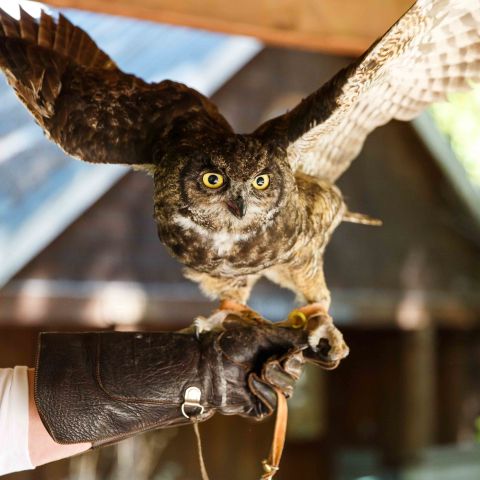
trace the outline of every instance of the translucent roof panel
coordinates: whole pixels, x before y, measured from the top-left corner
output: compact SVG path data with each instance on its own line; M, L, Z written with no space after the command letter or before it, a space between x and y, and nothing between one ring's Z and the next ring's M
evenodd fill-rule
M43 133L9 87L4 78L0 74L0 286L60 233L115 183L127 170L123 167L87 164L71 159L44 137ZM226 35L187 28L169 26L156 23L66 9L64 14L75 24L86 30L93 38L117 63L123 70L134 73L148 81L160 81L167 78L185 83L210 96L260 50L261 44L250 38ZM17 16L19 3L33 15L37 17L42 7L55 15L51 9L35 2L19 2L9 0L0 0L0 7Z

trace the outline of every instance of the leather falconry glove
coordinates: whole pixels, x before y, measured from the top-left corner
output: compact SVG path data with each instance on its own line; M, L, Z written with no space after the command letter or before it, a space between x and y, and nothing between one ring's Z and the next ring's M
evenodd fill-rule
M47 430L55 441L62 444L90 442L96 447L113 443L138 433L165 427L196 423L206 420L217 412L226 415L239 415L260 420L272 414L278 405L278 410L275 435L270 458L264 462L265 479L272 478L278 468L286 426L286 398L292 394L295 381L299 378L304 362L311 362L328 369L335 368L338 363L329 360L329 345L323 339L315 350L308 345L308 328L284 324L278 326L266 321L252 320L245 316L229 315L220 329L203 333L197 337L192 329L175 332L42 333L40 338L35 377L35 401L41 418Z

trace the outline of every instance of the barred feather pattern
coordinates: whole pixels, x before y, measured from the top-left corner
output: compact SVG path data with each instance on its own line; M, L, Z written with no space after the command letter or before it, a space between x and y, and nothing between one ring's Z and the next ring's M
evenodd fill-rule
M53 116L53 107L62 87L61 78L67 64L66 58L75 64L90 68L100 68L110 70L116 69L115 63L102 51L98 48L91 38L82 30L71 24L64 16L60 15L57 24L49 15L42 11L38 22L20 7L20 20L18 21L2 10L0 10L0 43L0 67L5 71L8 80L22 100L41 124L43 119Z
M75 26L60 14L57 21L43 11L38 22L21 8L19 21L0 9L0 68L5 74L9 83L50 139L54 141L67 153L85 161L97 163L115 163L142 166L148 170L154 162L154 153L175 142L181 134L194 144L199 144L199 136L210 134L214 131L231 132L231 128L212 103L201 94L179 83L168 81L150 84L135 76L122 72L108 55L99 48L86 32Z
M288 138L287 153L292 169L333 182L345 171L360 151L367 136L372 130L392 119L409 120L418 115L432 102L444 100L448 93L466 90L471 87L471 82L480 81L480 0L419 0L361 59L339 73L325 86L302 102L297 108L273 121L266 128L277 133L283 130ZM298 132L298 125L304 125L303 131Z

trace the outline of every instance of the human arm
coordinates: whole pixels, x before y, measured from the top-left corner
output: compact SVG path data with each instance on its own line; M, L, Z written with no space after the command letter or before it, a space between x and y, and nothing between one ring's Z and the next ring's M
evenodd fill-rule
M34 399L34 385L35 369L28 369L28 416L29 420L28 431L28 449L31 462L34 467L81 453L91 448L91 442L83 443L64 445L55 442L45 428L40 418Z
M0 453L0 475L36 466L80 453L93 446L102 446L141 432L171 425L194 424L207 419L216 412L228 415L239 415L259 420L268 416L278 407L277 400L284 405L284 397L289 397L306 361L315 363L325 368L333 368L338 364L328 358L328 345L321 341L315 350L308 347L308 333L302 329L277 327L267 322L250 322L246 319L232 318L227 321L221 331L202 334L197 338L193 329L176 332L137 333L111 332L80 334L43 334L40 339L37 365L27 373L26 367L16 367L22 374L21 403L17 397L13 403L23 407L11 410L9 432L18 432L18 424L23 424L23 436L20 442L21 461L9 469L1 468L2 453L14 459L13 442L9 442L9 435L18 441L18 433L6 435ZM273 465L278 464L280 449L273 448ZM195 387L198 397L188 397L188 387ZM2 400L2 385L0 368L0 404ZM278 417L286 420L286 411Z
M0 476L13 472L32 469L39 465L70 456L82 452L90 447L89 443L68 446L55 443L45 429L40 419L35 405L33 392L34 378L35 371L22 366L18 366L14 368L0 368Z

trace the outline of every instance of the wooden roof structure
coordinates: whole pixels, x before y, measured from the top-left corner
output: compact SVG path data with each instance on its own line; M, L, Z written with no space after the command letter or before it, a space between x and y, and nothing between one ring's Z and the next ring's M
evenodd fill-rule
M232 0L138 0L134 2L127 0L48 0L49 5L64 8L75 8L139 18L161 22L184 25L227 33L253 36L267 43L293 47L319 50L339 54L357 55L363 52L374 40L385 32L408 8L414 2L410 0L321 0L244 0L240 2Z
M335 233L326 253L326 276L333 295L333 315L351 347L351 355L337 371L322 375L312 372L307 383L312 389L299 398L308 399L309 408L291 408L291 439L281 468L285 477L336 479L337 454L345 447L377 448L385 466L405 463L434 441L454 442L460 432L470 431L475 411L462 411L465 405L478 396L478 359L471 364L469 352L478 352L480 264L480 237L473 219L411 125L395 121L373 133L360 156L339 183L351 208L381 218L385 225L379 229L343 223ZM196 286L183 279L180 264L170 257L157 238L152 216L152 179L139 172L128 173L9 282L0 292L0 363L33 361L37 330L134 329L170 329L187 325L195 315L208 313L215 306L202 297ZM246 130L298 101L346 63L344 58L267 47L212 97L237 130ZM202 434L207 440L206 460L214 478L254 478L258 467L258 446L268 445L271 423L253 428L237 419L216 417L202 426ZM179 430L158 463L175 461L181 470L181 478L195 478L198 473L192 433L187 429ZM292 295L265 282L256 287L252 305L272 318L282 318L292 305ZM36 478L64 478L66 474L53 474L54 469L69 470L67 461L35 471ZM304 425L313 427L305 434ZM140 443L143 455L148 449ZM306 412L315 418L304 418Z
M473 425L474 411L462 412L462 408L478 397L478 343L480 268L480 236L476 222L411 125L394 122L373 133L360 156L339 183L351 209L383 219L381 229L345 224L336 231L326 255L326 276L333 293L333 316L344 332L353 353L335 373L309 377L309 408L300 411L315 416L295 422L295 408L290 418L294 426L282 467L284 478L335 478L337 452L346 446L363 449L375 446L382 451L383 464L397 465L412 458L433 439L451 442ZM144 173L128 173L15 276L0 292L0 365L32 362L38 330L177 328L190 322L193 316L209 312L214 305L203 298L195 286L183 279L180 265L170 257L158 241L152 217L152 182ZM246 132L266 118L286 110L325 81L348 61L342 58L270 47L261 52L212 97L236 129ZM204 438L216 440L207 443L206 459L214 478L255 478L260 445L268 445L271 425L247 426L238 419L216 417L202 426ZM180 478L194 478L198 473L192 433L183 428L163 453L155 451L150 444L141 443L142 460L148 451L158 461L180 468ZM282 318L292 305L292 295L263 282L255 291L252 306L272 318ZM154 0L133 2L71 0L69 6L108 10L123 5L115 13L125 14L141 7L146 17L162 2ZM378 18L372 13L402 2L393 1L346 2L355 14L357 25L367 17L371 26ZM66 478L68 462L60 462L14 478ZM296 31L273 29L278 43L317 47ZM315 2L259 1L255 8L290 6L295 9ZM244 8L231 2L209 0L202 5L227 15L221 8ZM345 52L347 34L331 50ZM314 432L295 431L295 424L310 425ZM477 361L472 364L464 346L469 344ZM324 0L338 16L339 2ZM196 2L178 1L176 5L194 9ZM373 36L380 34L401 12L397 12ZM360 34L353 43L361 50ZM148 443L148 436L134 440ZM118 457L129 458L122 449ZM434 425L434 412L441 421ZM268 28L259 37L267 39ZM129 478L140 478L137 470ZM248 0L243 6L254 7Z

